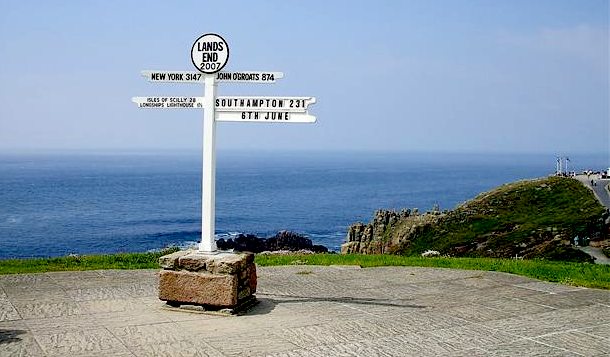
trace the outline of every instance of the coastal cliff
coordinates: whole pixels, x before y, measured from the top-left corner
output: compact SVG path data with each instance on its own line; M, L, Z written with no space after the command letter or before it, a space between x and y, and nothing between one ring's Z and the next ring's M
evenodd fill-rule
M572 247L575 241L607 239L608 227L603 223L607 213L595 198L592 193L575 180L568 178L550 177L543 179L517 182L501 186L460 205L451 211L442 213L436 211L420 214L415 210L404 210L400 212L381 210L376 212L372 221L368 224L356 223L349 228L345 243L341 248L342 253L378 254L382 253L418 255L427 250L435 250L444 255L508 258L537 258L572 261L591 261L591 257Z
M364 224L360 222L356 223L349 227L347 235L347 242L341 246L341 253L379 254L388 253L396 253L396 250L403 242L411 240L420 235L426 230L439 221L446 214L438 213L431 213L419 214L417 210L406 209L399 212L388 210L379 210L375 212L373 220L369 224Z

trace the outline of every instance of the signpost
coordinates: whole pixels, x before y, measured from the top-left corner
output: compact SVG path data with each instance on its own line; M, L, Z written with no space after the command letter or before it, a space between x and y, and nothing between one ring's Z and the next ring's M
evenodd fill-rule
M142 75L152 82L165 83L191 83L204 85L204 97L155 96L149 97L135 97L131 100L141 108L164 109L187 109L191 108L204 109L203 134L202 207L202 230L199 252L212 253L217 251L215 240L215 158L216 122L300 123L315 123L316 118L308 113L308 107L316 102L315 97L255 97L245 96L217 97L216 92L217 83L255 83L270 84L283 77L283 73L258 71L222 72L229 59L229 48L227 43L221 36L214 34L206 34L199 37L194 43L191 50L191 59L198 72L190 71L143 71Z

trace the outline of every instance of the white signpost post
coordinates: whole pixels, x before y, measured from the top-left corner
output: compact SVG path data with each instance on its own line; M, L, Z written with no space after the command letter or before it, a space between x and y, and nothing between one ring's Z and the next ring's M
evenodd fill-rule
M143 71L142 75L152 82L165 83L185 83L204 84L204 97L185 97L169 96L135 97L131 99L140 108L173 109L199 108L204 110L203 127L202 211L202 230L199 251L203 253L213 253L217 251L215 239L215 156L216 122L302 123L315 123L316 118L308 113L308 107L316 102L315 97L253 97L245 96L217 97L216 92L217 83L274 83L278 79L283 78L283 73L258 71L228 72L221 71L229 60L229 46L223 38L215 34L205 34L197 39L191 48L191 60L199 72L189 71Z

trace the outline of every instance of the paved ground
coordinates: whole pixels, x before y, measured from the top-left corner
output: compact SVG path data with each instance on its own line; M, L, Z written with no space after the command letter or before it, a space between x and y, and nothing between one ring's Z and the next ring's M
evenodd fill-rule
M0 356L238 356L259 355L282 356L527 356L610 356L610 291L568 287L500 273L422 268L354 268L293 266L259 268L259 304L245 316L226 317L166 310L156 298L156 271L99 271L0 276Z

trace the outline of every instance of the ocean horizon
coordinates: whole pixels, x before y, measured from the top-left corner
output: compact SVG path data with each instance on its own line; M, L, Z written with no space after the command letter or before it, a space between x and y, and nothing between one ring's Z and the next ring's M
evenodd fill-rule
M509 182L547 176L555 172L555 154L406 153L396 152L305 152L267 151L245 152L219 151L217 158L216 191L216 237L231 237L241 233L268 237L284 229L309 236L313 242L337 251L344 240L350 224L370 221L375 210L413 208L425 211L437 205L442 209L450 209L480 193ZM178 151L169 152L55 151L47 153L27 152L0 153L0 259L62 256L70 254L98 254L155 250L169 246L187 246L199 242L201 218L201 156L197 151ZM604 154L580 154L570 156L570 171L608 169L608 156Z

